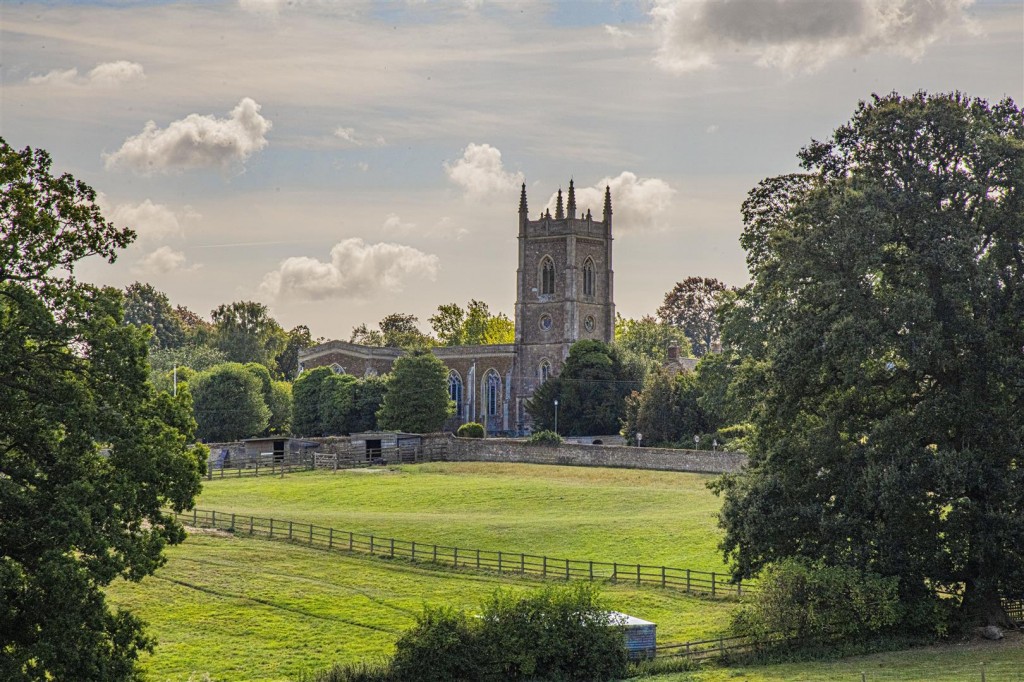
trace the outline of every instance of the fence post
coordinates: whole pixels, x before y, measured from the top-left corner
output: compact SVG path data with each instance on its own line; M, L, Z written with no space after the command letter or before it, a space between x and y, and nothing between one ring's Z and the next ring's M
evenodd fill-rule
M349 551L353 551L354 547L354 536L353 532L349 532Z
M613 564L613 569L612 582L615 583L617 582L617 562Z
M329 528L329 532L328 549L332 549L333 547L333 528Z
M395 541L393 537L390 540L390 558L394 558L394 545Z
M370 554L373 555L374 553L374 537L372 534L370 537L370 547L369 545L370 550Z
M312 545L313 543L313 526L314 525L310 524L309 531L309 544Z
M254 533L254 517L250 515L249 520L250 520L249 529L249 533L251 537Z
M737 595L738 597L742 597L742 580L737 581Z
M592 583L594 579L593 567L593 560L589 561L589 578Z
M273 522L274 522L273 518L269 518L270 523L270 527L269 536L272 540L273 536L273 530L274 530L273 526Z
M716 576L715 572L711 572L711 596L715 597L716 593Z
M570 564L568 559L566 559L565 562L565 576L567 581L571 580L570 579Z
M663 565L661 568L661 585L664 589L666 586L666 569Z
M542 575L545 579L547 576L547 558L545 555L543 558L543 571Z
M291 540L293 539L293 522L289 520L288 525L288 539Z
M723 637L720 636L719 641L719 646L720 658L724 658L725 654L724 643Z
M457 568L458 566L458 548L454 546L453 551L453 557L454 567Z
M476 551L476 567L479 571L480 567L480 551L478 548Z
M236 521L236 514L232 512L231 517L231 525L230 527L232 531L235 529Z
M415 562L416 556L416 544L414 540L411 544L411 560Z
M641 586L641 565L640 566L638 563L636 572L637 578L637 586Z
M435 543L433 546L433 563L437 564L437 546Z
M520 570L521 574L525 574L525 554L521 553Z
M197 527L198 523L197 518L198 520L198 511L195 507L193 510L193 527Z
M211 514L211 527L216 530L216 511L212 509Z
M691 570L686 568L686 591L688 594L691 590Z
M498 571L500 575L502 572L502 552L498 550Z

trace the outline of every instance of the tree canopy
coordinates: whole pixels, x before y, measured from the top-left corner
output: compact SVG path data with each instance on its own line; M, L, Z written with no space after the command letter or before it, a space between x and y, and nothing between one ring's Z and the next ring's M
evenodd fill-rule
M903 600L924 599L935 587L963 592L963 612L993 623L1006 623L998 595L1024 593L1024 412L1024 117L1012 100L993 105L962 94L892 96L861 102L852 119L827 141L814 141L799 154L805 173L769 179L752 190L743 208L751 285L743 291L727 321L726 342L748 353L762 383L751 417L756 427L748 472L723 483L724 548L742 577L790 556L897 577Z
M155 330L150 342L152 347L167 349L177 348L186 342L186 332L180 317L171 305L166 294L157 290L151 284L135 282L125 288L125 322L138 326L149 325Z
M407 349L434 346L437 342L431 337L421 332L417 325L418 319L415 315L400 313L391 313L380 320L378 324L379 330L370 330L365 323L354 328L350 338L350 342L369 346L382 347L403 348Z
M623 361L620 351L615 347L596 340L581 340L572 345L568 357L559 375L549 379L538 389L527 403L526 408L534 420L536 429L554 430L555 415L554 400L558 399L558 433L569 435L619 434L625 414L625 397L643 385L643 368Z
M428 319L439 342L445 346L506 344L514 342L514 322L502 313L491 315L487 303L473 299L467 305L465 309L455 303L438 306L437 313Z
M624 318L617 313L615 327L615 343L619 348L634 354L655 365L662 365L668 358L668 349L674 345L679 348L679 357L690 357L690 343L685 331L669 323L660 321L649 315L636 319Z
M237 363L223 363L198 374L192 379L189 385L194 398L194 407L198 428L197 435L205 441L219 442L232 441L263 434L269 426L272 415L264 395L271 396L272 384L267 372L265 381L254 371L252 365L263 368L257 363L248 366Z
M135 236L103 220L93 189L69 175L52 176L50 156L42 150L15 150L0 139L0 643L0 678L7 680L106 680L137 679L137 655L153 645L132 613L108 611L102 588L119 577L137 581L163 564L163 547L183 541L184 530L167 511L190 508L199 486L206 449L188 447L194 429L187 390L175 397L155 393L147 380L147 331L124 324L123 297L119 290L90 286L73 279L77 262L90 255L111 261Z
M211 312L213 323L213 345L225 354L228 360L234 362L257 362L265 366L274 373L278 372L277 359L288 343L287 335L273 318L264 304L251 301L239 301L228 304L223 304Z
M701 357L710 351L720 338L720 325L717 314L722 294L727 291L727 287L715 278L690 277L675 285L665 296L663 304L658 310L658 316L663 322L673 325L682 330L690 341L690 345L695 356Z
M416 433L426 433L439 431L447 418L454 414L455 406L448 395L448 370L442 362L428 351L419 349L402 356L395 361L389 379L387 391L377 417L381 428Z

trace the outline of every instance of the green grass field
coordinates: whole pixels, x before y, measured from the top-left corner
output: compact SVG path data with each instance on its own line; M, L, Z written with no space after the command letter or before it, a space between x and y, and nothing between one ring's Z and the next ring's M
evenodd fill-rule
M411 625L424 604L448 604L472 610L497 589L522 590L539 588L539 581L440 569L403 562L326 552L280 542L231 536L198 534L169 551L169 563L140 584L118 583L108 591L112 604L132 610L148 622L159 643L154 655L145 657L144 666L153 680L188 680L193 673L209 673L213 680L295 680L300 672L389 653L398 634ZM724 631L733 603L701 600L668 590L640 589L621 584L603 586L602 593L610 607L659 623L659 636L665 641L682 641Z
M298 473L282 478L229 479L207 482L198 506L219 511L260 515L421 542L572 558L657 564L722 571L715 517L719 502L706 488L707 475L568 467L466 463L408 466L381 472ZM144 667L155 682L197 680L295 680L300 672L389 653L398 634L411 624L424 604L449 604L471 610L496 589L525 590L541 585L536 581L321 551L296 545L222 534L192 534L184 545L170 549L168 564L140 584L117 583L108 590L112 604L131 609L147 620L159 643L155 654L144 658ZM987 682L1024 682L1024 647L1020 635L1003 642L928 648L820 663L720 668L648 678L660 682L790 681L827 682L834 680L906 680L910 682L980 680L984 663ZM671 591L618 584L602 587L609 607L657 622L659 643L678 642L723 634L736 602L702 600Z
M720 502L705 486L712 476L667 472L507 464L449 463L406 466L368 474L367 470L289 474L285 479L268 477L208 481L196 506L206 509L300 521L338 529L426 543L565 558L663 565L707 571L726 570L717 546L721 535L715 518Z

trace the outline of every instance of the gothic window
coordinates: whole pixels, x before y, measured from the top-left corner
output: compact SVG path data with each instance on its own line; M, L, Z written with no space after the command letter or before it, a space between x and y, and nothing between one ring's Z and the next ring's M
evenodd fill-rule
M541 362L539 371L540 375L541 383L546 382L550 378L551 374L551 365L546 359Z
M487 412L488 416L494 416L498 414L498 407L500 398L501 384L500 378L495 370L490 370L486 377L486 390Z
M330 367L333 372L337 374L345 374L345 368L341 366L341 365L337 363L333 363Z
M463 383L458 373L453 370L449 373L448 384L450 398L456 405L456 416L461 415L463 406Z
M583 269L583 293L587 296L593 296L595 291L595 286L594 263L589 257L585 263Z
M550 257L545 256L542 261L541 270L542 275L541 280L542 285L541 289L541 293L546 295L550 294L554 294L555 288L555 271L554 264Z

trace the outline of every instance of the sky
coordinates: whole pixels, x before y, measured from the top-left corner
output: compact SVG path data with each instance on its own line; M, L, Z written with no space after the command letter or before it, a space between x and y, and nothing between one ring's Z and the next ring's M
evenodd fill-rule
M531 219L553 203L555 192L574 179L580 209L599 213L606 184L614 200L616 309L627 318L653 314L675 282L696 274L739 286L747 281L740 209L747 192L763 178L798 171L796 153L814 139L824 139L873 94L958 91L990 100L1024 100L1024 4L1018 0L789 0L425 1L238 0L230 2L13 2L0 3L0 134L12 147L41 147L51 154L56 172L69 172L95 188L107 220L136 230L139 238L111 265L96 258L79 265L79 278L116 287L143 280L203 317L222 302L263 301L285 329L306 323L314 335L347 340L353 327L398 312L416 314L424 331L437 305L478 299L511 316L514 309L519 187L526 183Z

